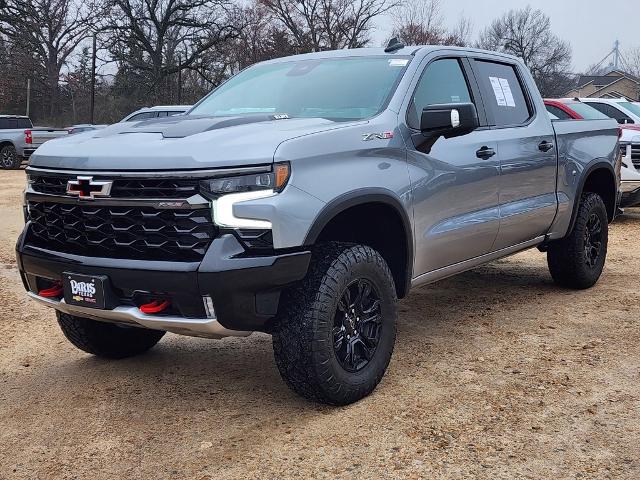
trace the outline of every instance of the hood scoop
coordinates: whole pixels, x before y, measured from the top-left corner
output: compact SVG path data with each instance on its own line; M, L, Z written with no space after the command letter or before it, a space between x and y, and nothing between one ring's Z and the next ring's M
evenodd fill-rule
M286 114L253 114L235 116L217 117L188 115L146 120L138 122L124 122L115 124L98 131L93 138L104 138L120 134L147 133L160 134L165 138L183 138L209 131L236 126L269 121L288 119Z

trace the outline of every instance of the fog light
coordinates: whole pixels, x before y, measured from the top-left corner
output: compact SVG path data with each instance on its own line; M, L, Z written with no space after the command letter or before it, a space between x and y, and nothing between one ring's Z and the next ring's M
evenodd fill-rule
M216 316L214 307L212 299L210 296L203 296L203 303L207 318L214 319L216 318Z

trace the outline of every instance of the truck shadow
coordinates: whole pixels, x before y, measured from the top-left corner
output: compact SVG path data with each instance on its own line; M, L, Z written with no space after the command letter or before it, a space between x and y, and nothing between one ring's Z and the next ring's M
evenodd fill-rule
M49 383L53 377L57 385L64 384L66 389L74 389L76 385L83 385L84 395L98 399L103 391L111 399L125 394L129 409L137 410L136 406L151 411L179 401L182 412L197 411L199 407L216 408L223 406L246 409L252 406L258 407L266 401L284 404L287 411L317 409L314 404L300 399L289 391L281 380L273 359L271 340L268 335L257 333L247 338L227 339L216 341L185 337L169 334L151 351L142 356L116 361L110 361L83 355L75 360L68 358L76 351L65 352L62 363L38 369L38 374L22 379L27 381ZM540 296L564 294L553 285L545 267L503 260L434 284L417 288L399 304L398 333L395 356L400 357L420 339L415 334L425 337L446 335L451 325L472 324L477 316L499 304L501 309L509 310L510 306L521 309L528 301L538 301ZM396 374L403 375L400 369Z
M543 265L504 260L416 290L400 304L396 350L387 376L376 393L355 405L338 409L319 405L301 399L291 392L281 380L273 359L270 336L257 333L247 338L212 341L168 335L147 355L119 361L107 361L75 353L61 338L46 354L49 361L32 366L29 373L8 379L7 405L11 405L11 418L21 420L20 428L27 432L46 417L52 432L60 432L55 441L90 442L98 435L122 439L133 448L147 442L162 444L174 435L177 424L188 445L181 447L197 451L202 438L211 439L210 453L216 455L216 463L230 463L239 448L244 456L293 432L300 433L326 416L350 419L390 403L407 382L413 382L416 372L426 375L424 366L449 361L444 349L460 349L460 335L471 337L487 308L524 308L539 301L541 296L566 294L555 290ZM491 321L500 323L500 313ZM51 412L51 405L63 407ZM430 348L437 344L443 348Z

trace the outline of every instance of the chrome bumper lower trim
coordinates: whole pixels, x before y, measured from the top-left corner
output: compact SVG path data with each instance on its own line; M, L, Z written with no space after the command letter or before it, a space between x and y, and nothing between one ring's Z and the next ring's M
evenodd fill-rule
M143 314L138 308L131 306L121 306L111 310L102 310L67 304L62 300L58 300L42 297L32 292L28 292L29 297L44 305L64 313L110 323L118 323L158 330L162 330L184 335L216 339L233 336L238 337L249 336L252 332L230 330L225 328L214 318L188 318L177 316L160 316Z

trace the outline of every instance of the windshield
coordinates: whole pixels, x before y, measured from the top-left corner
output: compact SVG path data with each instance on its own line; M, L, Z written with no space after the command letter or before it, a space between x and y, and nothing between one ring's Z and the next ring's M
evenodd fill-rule
M636 103L628 102L620 102L619 104L624 108L629 111L636 116L640 117L640 105Z
M271 64L259 64L242 71L215 90L188 114L195 115L225 116L258 113L285 114L290 117L319 117L339 121L364 119L374 116L382 111L402 76L410 59L406 57L387 57L372 57L304 60Z
M575 103L568 104L569 109L570 108L578 114L584 119L592 120L599 119L610 119L607 115L586 104L577 102Z

